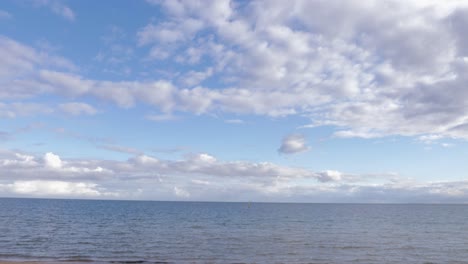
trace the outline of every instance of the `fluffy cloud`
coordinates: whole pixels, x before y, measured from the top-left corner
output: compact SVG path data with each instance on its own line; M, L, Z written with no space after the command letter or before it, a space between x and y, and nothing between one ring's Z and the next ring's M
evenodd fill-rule
M101 166L100 162L92 161L69 160L65 161L58 155L51 152L46 153L43 157L38 157L28 154L9 151L2 151L0 154L0 171L3 175L7 175L9 179L19 179L23 180L38 179L46 180L53 179L59 180L68 179L94 179L107 177L113 173L112 171Z
M257 163L244 161L232 161L228 162L220 161L210 155L202 153L189 155L184 160L162 160L146 155L137 155L124 162L100 160L64 160L58 155L48 152L41 158L26 154L5 151L0 159L0 170L6 174L11 173L22 179L31 177L48 179L54 176L58 179L75 178L89 178L104 179L113 176L123 176L136 179L145 178L152 175L188 175L192 175L238 179L247 178L261 182L282 179L297 179L302 178L323 181L329 181L333 178L323 180L323 174L304 169L277 165L269 162L261 162ZM135 151L113 146L111 149L132 153ZM339 177L332 180L341 180Z
M62 57L47 54L13 40L4 36L0 36L0 55L3 59L0 65L0 99L19 99L30 98L42 94L53 92L52 88L45 83L40 81L39 74L42 69L71 71L77 69L74 64ZM58 90L62 87L55 87Z
M219 161L214 157L209 154L197 154L189 155L186 159L177 161L161 160L144 155L138 156L129 160L129 162L133 167L135 176L156 172L160 175L198 175L218 178L219 177L224 177L227 179L248 179L252 181L267 182L274 180L286 180L303 178L321 180L322 178L319 173L304 169L291 167L282 166L267 162L263 162L255 163L243 161L233 161L227 162Z
M280 153L289 154L297 153L302 152L309 150L309 148L306 143L306 140L304 136L299 134L292 134L285 137L279 149L278 150Z
M49 152L44 155L44 162L46 167L49 168L54 169L58 169L62 168L62 162L59 156Z
M42 180L34 180L30 181L16 181L10 184L5 185L2 187L14 193L22 195L27 195L52 196L52 197L63 196L69 197L71 196L86 197L90 197L103 196L103 193L101 193L96 184L79 182L50 181Z
M463 125L467 118L467 110L463 100L446 96L463 90L466 76L466 36L466 2L454 1L449 3L412 1L401 2L351 1L345 3L312 1L295 1L284 3L273 1L254 1L245 6L237 2L224 1L208 2L208 8L186 1L160 1L154 3L165 8L171 21L179 21L188 18L198 21L204 28L187 29L182 26L171 29L187 37L186 41L193 43L206 41L204 47L210 51L198 51L214 66L214 75L223 74L238 85L237 89L228 91L235 93L227 100L220 99L220 107L225 111L275 115L309 113L315 125L332 125L346 128L335 135L350 137L374 137L395 134L412 136L430 133L436 131L445 137L466 137ZM193 34L196 29L200 32L209 29L217 33L217 40L204 39ZM179 49L167 49L168 53L197 48L180 39L177 43ZM268 91L279 96L270 98L263 91ZM153 40L159 44L166 40L159 38ZM244 91L240 97L235 94ZM161 24L161 28L171 24ZM264 100L275 103L266 104Z
M318 177L320 181L324 182L333 181L340 181L342 178L342 173L338 171L330 170L326 170L328 171L321 172Z
M0 69L0 98L28 98L43 94L57 94L67 98L94 97L128 108L140 104L146 104L165 114L179 111L197 114L228 113L276 116L298 115L311 117L311 126L332 126L340 128L334 135L341 137L380 137L389 135L420 136L435 134L443 137L468 138L468 111L466 85L468 78L467 21L468 7L466 1L364 1L330 2L297 0L286 3L279 1L254 1L246 3L233 1L209 1L202 4L191 1L162 1L150 2L162 9L162 19L142 27L136 34L139 49L148 51L146 61L165 60L164 64L179 70L170 81L158 78L141 81L112 81L92 79L72 71L72 64L63 58L49 55L5 37L0 37L0 55L3 59ZM45 6L53 6L54 1L43 1Z

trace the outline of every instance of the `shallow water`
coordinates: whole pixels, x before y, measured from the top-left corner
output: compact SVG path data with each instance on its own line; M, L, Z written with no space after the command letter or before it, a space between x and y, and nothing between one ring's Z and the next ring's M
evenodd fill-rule
M0 260L86 261L103 262L120 261L187 263L468 263L468 205L387 205L365 204L296 204L169 202L113 201L23 199L0 199Z

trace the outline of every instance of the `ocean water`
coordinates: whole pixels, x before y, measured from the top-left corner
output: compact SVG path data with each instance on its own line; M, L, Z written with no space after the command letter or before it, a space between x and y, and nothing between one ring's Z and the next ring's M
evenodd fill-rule
M468 263L468 205L388 205L366 204L292 204L242 203L164 202L122 201L57 200L38 199L0 199L0 260L78 261L99 262L208 263Z

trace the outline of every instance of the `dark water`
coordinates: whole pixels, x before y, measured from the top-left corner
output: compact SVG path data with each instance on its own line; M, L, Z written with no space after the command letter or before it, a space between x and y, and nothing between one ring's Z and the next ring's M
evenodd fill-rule
M122 261L137 261L183 263L468 263L468 205L381 205L359 204L287 204L207 203L108 201L18 199L0 199L0 260L91 261L99 262Z

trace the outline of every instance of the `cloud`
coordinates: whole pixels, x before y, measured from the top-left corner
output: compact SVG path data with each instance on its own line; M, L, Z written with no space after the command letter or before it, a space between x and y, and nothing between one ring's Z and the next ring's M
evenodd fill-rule
M186 198L190 197L190 193L183 189L176 186L174 188L174 192L177 197Z
M468 196L468 181L454 182L437 182L427 183L405 182L396 182L384 184L374 185L346 184L331 187L327 186L322 187L316 186L296 186L290 189L290 193L301 193L302 200L311 200L325 202L345 202L358 203L362 202L369 203L406 203L410 202L415 203L465 203Z
M73 102L69 103L59 104L59 109L64 112L71 115L76 116L84 114L87 115L93 115L97 113L97 110L92 106L88 104L79 102Z
M272 163L266 162L255 163L243 161L235 161L227 162L219 161L214 157L204 153L188 155L185 160L175 161L161 160L145 155L138 156L129 160L135 169L142 172L149 171L153 172L156 171L160 174L165 174L172 175L176 174L183 175L205 175L210 177L243 178L260 181L281 178L287 179L298 178L304 178L317 179L318 175L315 172L299 168L287 167L280 166ZM138 175L135 170L134 176Z
M138 41L140 45L144 45L152 43L172 44L173 43L191 39L195 33L203 28L203 22L200 20L189 18L180 20L162 23L158 25L149 24L142 29L137 33Z
M26 169L32 168L37 166L38 164L35 157L30 155L19 153L12 153L7 151L2 153L3 154L2 156L6 155L6 157L2 157L0 165L8 171L11 168L28 168Z
M204 71L190 71L184 75L181 79L181 82L184 86L191 87L198 85L213 74L213 68L209 68Z
M8 175L8 179L27 180L35 179L48 180L52 179L56 180L73 179L93 179L105 177L113 174L113 172L106 168L98 162L94 161L64 160L58 155L51 152L45 153L43 157L38 157L28 154L9 151L2 151L0 154L0 172L4 175Z
M42 180L34 180L30 181L16 181L11 184L5 185L2 187L11 192L19 195L57 197L62 196L71 197L75 196L80 197L96 197L109 195L104 193L98 188L96 184L91 183L77 182L51 181Z
M418 138L418 140L426 144L431 144L435 141L439 140L444 137L440 135L431 134L429 135L423 135Z
M53 106L43 103L21 102L1 103L0 101L0 117L7 118L15 118L31 116L43 115L47 115L59 112L62 112L68 115L74 116L85 115L95 115L98 111L94 107L88 104L84 103L77 102L58 104L57 106Z
M0 99L20 99L29 98L49 92L53 92L50 86L40 80L39 74L42 69L73 71L77 68L73 63L62 57L51 55L37 50L6 37L0 35L0 57L2 57L2 62L0 65Z
M145 155L137 155L125 161L112 160L64 159L50 152L41 157L0 149L0 174L9 176L0 179L0 194L12 196L59 197L90 197L136 199L182 199L236 201L254 200L258 201L349 202L465 202L468 197L468 181L424 182L403 178L395 174L350 174L332 170L317 172L311 170L277 165L270 163L239 161L222 161L208 154L203 153L190 155L181 160L164 160Z
M53 113L54 109L47 105L36 103L23 103L19 102L11 103L0 103L0 117L5 118L13 118L26 116L30 116L42 114L48 114Z
M454 81L463 79L466 73L458 67L465 64L462 51L466 45L454 45L465 41L466 22L464 18L466 3L460 2L443 3L410 1L404 3L393 1L385 8L382 3L367 1L350 1L345 4L298 1L293 1L287 6L280 2L268 1L259 1L248 4L250 12L246 14L235 2L210 3L210 16L198 5L185 2L160 1L156 4L165 8L169 17L176 21L188 18L203 22L204 28L216 31L217 41L199 38L211 51L201 52L213 65L215 72L228 72L231 78L241 87L249 87L238 101L235 95L222 102L223 111L240 111L241 107L247 113L284 115L308 112L317 124L349 128L335 135L347 137L377 137L395 134L412 136L431 132L435 127L445 136L460 137L461 133L456 133L447 129L451 123L460 124L466 119L466 108L461 104L457 104L448 112L445 106L451 104L445 100L438 106L436 98L445 98L450 101L439 86L451 86ZM278 95L265 111L259 107L269 95L261 94L257 99L254 92L262 90L276 91ZM185 46L184 39L178 39L178 49L167 49L167 53L176 52L180 53L180 49L193 49L194 45ZM193 32L185 31L181 26L178 32L186 32L188 36L193 36ZM157 32L156 28L146 28L146 34L153 30ZM383 8L389 11L382 15L379 11ZM431 43L430 49L425 49L425 43ZM463 85L457 82L454 89ZM196 42L189 38L187 42Z
M267 162L229 161L230 162L221 161L206 153L190 154L182 160L161 160L154 157L137 153L127 161L83 160L64 160L58 155L48 151L41 159L28 154L4 151L3 158L0 154L0 172L8 174L14 173L18 179L27 179L31 177L38 179L49 179L53 177L57 179L99 179L125 175L134 179L145 178L152 175L183 176L193 176L197 175L217 178L248 179L261 182L275 180L306 179L317 180L322 182L334 180L346 180L346 177L330 177L326 178L320 173L305 169L283 166ZM134 153L133 149L129 149L117 146L111 146L112 150ZM10 178L15 179L14 174Z
M287 154L291 154L298 153L306 151L310 149L307 145L306 140L304 136L300 134L292 134L290 135L289 135L284 138L280 147L278 150L280 153Z
M41 6L49 8L52 12L70 21L74 21L76 16L72 9L67 6L63 4L63 1L57 0L34 0L33 3L37 6Z
M242 115L282 116L295 115L309 117L312 126L333 126L336 130L335 136L372 138L396 135L416 137L435 133L444 138L468 138L468 93L464 92L468 76L468 59L466 34L468 7L466 2L416 1L350 1L346 3L311 1L256 1L245 3L226 1L207 2L203 5L190 1L151 1L162 13L161 20L151 22L139 29L136 35L139 51L149 53L143 60L149 63L154 59L166 61L154 70L180 69L170 80L158 77L137 81L96 80L72 71L69 62L63 58L49 55L5 37L0 37L0 57L4 58L0 70L0 98L29 98L45 94L53 94L67 98L96 98L113 103L124 108L147 105L162 113L187 112L193 114L232 113ZM53 1L43 1L44 5L52 5Z
M62 168L62 162L59 156L54 154L50 152L49 152L45 154L44 157L45 166L48 168L54 169L58 169Z
M340 181L342 178L342 173L338 171L330 170L326 170L328 171L320 172L319 175L319 180L323 182L334 181Z

